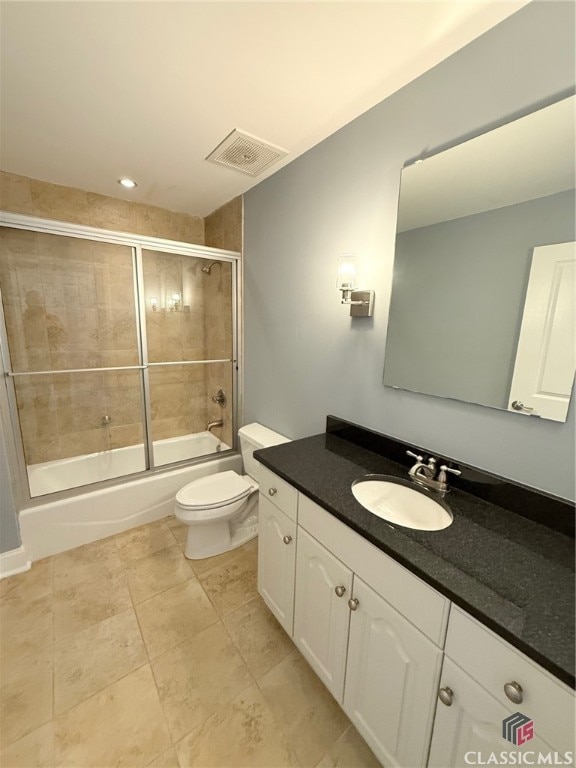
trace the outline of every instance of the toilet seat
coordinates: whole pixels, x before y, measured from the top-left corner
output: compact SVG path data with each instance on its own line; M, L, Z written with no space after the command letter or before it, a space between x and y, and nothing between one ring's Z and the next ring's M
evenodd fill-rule
M176 495L176 503L180 508L188 510L201 510L218 509L242 500L259 488L257 482L248 476L241 476L233 470L229 470L195 480L181 488Z

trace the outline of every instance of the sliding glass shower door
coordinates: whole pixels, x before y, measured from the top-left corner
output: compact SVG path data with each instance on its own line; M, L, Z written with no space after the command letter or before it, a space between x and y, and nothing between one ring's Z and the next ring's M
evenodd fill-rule
M0 228L0 286L3 312L2 343L12 421L16 427L31 498L133 474L221 451L233 446L235 370L235 261L228 256L221 258L210 248L200 255L174 252L142 248L137 239L123 243L4 226Z

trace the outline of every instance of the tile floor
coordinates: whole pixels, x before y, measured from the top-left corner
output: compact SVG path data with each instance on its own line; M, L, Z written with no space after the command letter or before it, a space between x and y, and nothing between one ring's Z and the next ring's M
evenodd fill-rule
M257 595L257 542L226 554L198 562L186 561L182 551L186 529L173 519L169 518L35 563L29 572L0 581L0 768L90 768L149 766L157 768L278 768L282 766L358 768L377 768L377 761Z

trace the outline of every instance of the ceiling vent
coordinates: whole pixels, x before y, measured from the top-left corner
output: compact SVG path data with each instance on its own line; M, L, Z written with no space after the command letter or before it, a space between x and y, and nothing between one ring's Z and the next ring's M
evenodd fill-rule
M288 154L286 150L261 140L251 135L235 129L205 158L210 161L254 177L259 174L283 157Z

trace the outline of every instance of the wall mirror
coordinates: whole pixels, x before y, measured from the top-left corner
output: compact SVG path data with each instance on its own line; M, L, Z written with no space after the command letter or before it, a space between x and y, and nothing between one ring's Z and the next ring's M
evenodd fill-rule
M565 421L573 386L576 363L575 133L575 97L568 98L402 169L393 281L385 358L384 385L504 409L520 415Z

